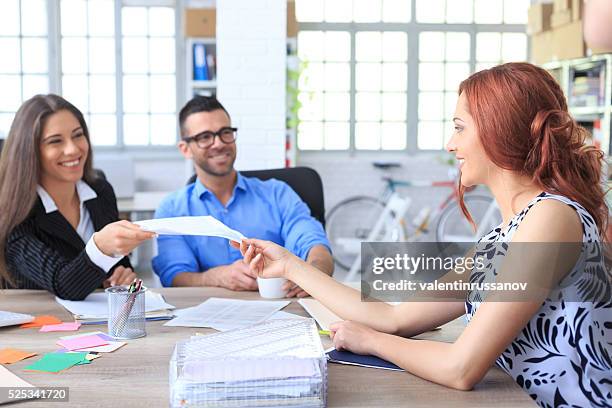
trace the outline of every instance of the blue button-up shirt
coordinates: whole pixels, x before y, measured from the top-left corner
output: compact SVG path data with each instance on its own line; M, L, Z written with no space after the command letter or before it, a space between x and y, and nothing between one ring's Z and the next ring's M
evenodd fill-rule
M247 237L272 241L286 248L304 260L312 247L319 244L330 247L322 225L311 216L309 208L286 183L273 179L265 181L244 177L238 173L237 180L232 196L225 207L221 203L214 194L210 191L198 180L165 198L155 213L155 218L211 215L229 227L238 231ZM241 258L240 251L230 246L228 239L204 236L180 236L162 235L157 238L158 254L153 260L153 268L164 286L171 286L174 277L179 273L204 271L217 266L230 264Z

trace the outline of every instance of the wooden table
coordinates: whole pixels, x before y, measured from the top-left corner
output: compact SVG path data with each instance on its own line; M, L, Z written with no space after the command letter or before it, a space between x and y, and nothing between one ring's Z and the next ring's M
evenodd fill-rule
M147 322L147 337L130 341L127 345L111 354L105 354L88 365L76 366L58 374L37 373L21 370L40 357L34 357L5 367L36 386L69 387L69 403L57 403L57 407L167 407L169 403L169 362L175 343L198 332L215 332L211 329L164 327L162 322ZM485 407L535 407L535 403L509 376L497 368L493 367L473 391L467 392L453 390L427 381L407 373L334 364L329 364L328 407L436 407L440 406ZM37 314L52 314L67 322L72 317L48 292L28 290L0 290L0 310ZM70 333L39 333L37 329L10 328L0 328L0 348L14 347L43 354L58 349L55 343L59 337ZM165 288L157 290L164 295L167 302L179 308L194 306L212 296L245 299L260 299L257 293L234 292L215 288ZM440 330L424 334L419 337L443 341L453 341L463 329L463 321L459 319L446 325ZM292 302L284 311L308 316L299 304ZM31 407L56 406L49 402L23 402L18 407ZM106 329L105 325L81 326L79 333ZM329 339L325 338L324 347L329 346Z

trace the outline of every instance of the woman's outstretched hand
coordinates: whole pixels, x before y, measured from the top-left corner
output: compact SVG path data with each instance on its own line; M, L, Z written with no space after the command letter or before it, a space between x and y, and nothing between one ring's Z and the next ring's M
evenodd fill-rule
M240 249L244 262L248 265L251 272L261 278L275 278L279 277L288 278L288 272L292 263L298 259L296 256L284 248L272 242L255 239L245 239L239 244L233 241L229 241L233 247Z

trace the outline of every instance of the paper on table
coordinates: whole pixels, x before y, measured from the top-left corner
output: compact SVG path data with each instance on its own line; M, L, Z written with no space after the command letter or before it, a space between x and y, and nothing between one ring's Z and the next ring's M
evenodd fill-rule
M319 300L312 299L301 299L297 301L318 323L322 330L329 330L330 324L343 320L338 316L318 301Z
M0 349L0 364L11 364L22 360L36 355L38 353L31 353L17 349L10 348Z
M34 328L41 327L45 325L57 324L61 324L63 322L55 316L47 315L39 315L41 316L36 316L34 320L30 322L22 324L19 328Z
M26 370L48 372L56 373L71 367L80 363L83 361L87 361L86 357L87 353L77 353L51 353L45 354L42 358L23 369Z
M302 316L294 314L295 313L290 313L282 311L277 311L268 318L267 320L283 319L307 319L307 317Z
M178 312L178 317L166 323L164 326L197 327L210 327L220 331L225 331L238 328L246 327L260 322L268 318L274 313L288 305L291 301L258 301L215 298L210 298L201 304L195 307L184 309Z
M81 323L75 322L68 322L66 323L55 324L49 325L45 325L38 331L41 332L48 332L69 331L74 331L78 330L81 325Z
M195 216L191 217L179 217L155 219L134 222L145 230L155 232L161 235L192 235L213 236L225 238L233 241L240 242L245 237L239 232L228 227L218 220L211 216Z
M61 340L74 339L72 338L84 337L94 335L96 335L104 340L111 341L115 340L114 339L101 331L95 331L93 332L89 332L72 335L68 335L66 336L60 337Z
M56 301L70 311L71 313L80 318L95 318L106 319L108 315L108 307L107 294L103 292L89 294L83 301L72 301L61 299L56 296ZM174 306L166 303L160 294L147 290L145 293L145 312L149 312L167 309L174 309Z
M105 345L109 342L95 335L90 336L86 336L63 340L58 341L57 344L69 350L77 350Z
M35 386L27 382L16 375L6 368L0 364L0 383L2 387L17 388L35 388ZM4 396L0 394L0 405L11 402L15 402L15 399L8 399L8 392Z

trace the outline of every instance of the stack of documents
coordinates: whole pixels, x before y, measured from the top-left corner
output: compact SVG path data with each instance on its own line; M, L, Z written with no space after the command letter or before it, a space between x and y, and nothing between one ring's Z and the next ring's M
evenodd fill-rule
M86 324L103 323L108 320L108 305L107 294L104 292L97 292L89 295L82 301L73 301L61 299L56 296L56 301L73 314L75 319L79 320ZM167 320L173 317L172 311L175 307L165 302L164 297L160 294L147 290L145 294L145 315L147 320Z
M273 319L249 327L203 336L195 336L176 344L170 364L170 407L255 407L324 407L326 403L327 377L327 363L315 322L311 319Z

